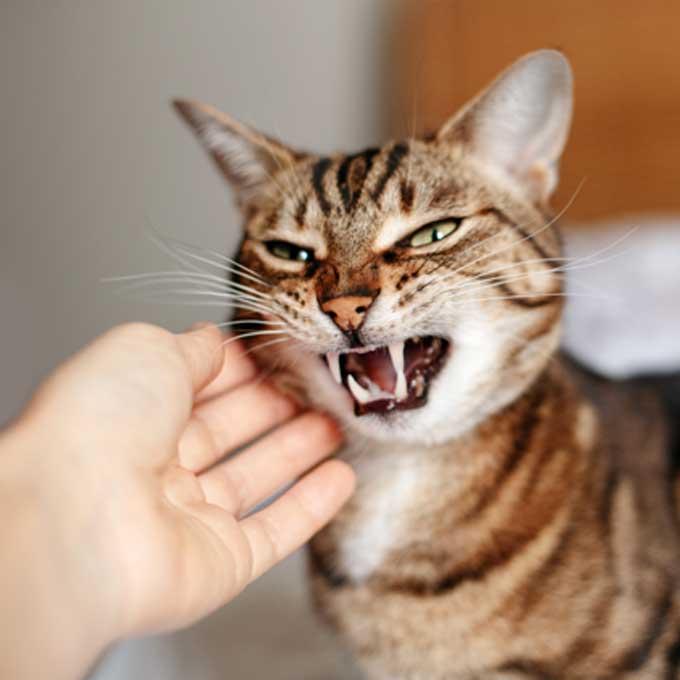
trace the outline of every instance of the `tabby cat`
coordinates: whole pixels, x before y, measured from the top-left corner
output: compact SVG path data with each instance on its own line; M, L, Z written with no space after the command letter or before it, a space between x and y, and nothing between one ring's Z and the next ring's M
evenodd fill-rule
M348 433L345 455L359 472L359 490L335 521L313 539L309 550L313 593L321 613L352 650L367 677L376 680L680 678L679 550L673 463L674 433L680 420L680 377L608 383L558 353L566 262L549 200L558 180L558 162L569 130L573 82L568 62L558 51L534 52L515 63L432 135L345 155L321 156L294 151L198 102L175 102L234 189L246 223L231 288L258 360L308 403L333 413Z

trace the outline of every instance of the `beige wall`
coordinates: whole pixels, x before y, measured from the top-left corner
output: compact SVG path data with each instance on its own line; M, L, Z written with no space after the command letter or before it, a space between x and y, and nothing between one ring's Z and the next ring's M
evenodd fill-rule
M14 413L39 378L64 356L107 327L126 320L143 319L178 329L202 317L223 318L221 309L157 305L119 298L100 282L101 277L168 268L172 263L144 236L147 223L166 234L218 250L232 251L238 234L238 218L218 177L166 103L173 95L203 98L232 114L302 146L327 150L340 146L356 147L380 139L382 58L386 0L4 0L0 4L0 338L0 424Z

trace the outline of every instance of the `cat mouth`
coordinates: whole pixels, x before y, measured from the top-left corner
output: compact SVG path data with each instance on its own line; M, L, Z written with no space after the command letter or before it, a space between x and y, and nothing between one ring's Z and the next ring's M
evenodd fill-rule
M426 402L431 379L442 369L450 344L448 340L435 336L412 337L386 346L358 347L338 353L327 353L324 358L335 381L346 388L354 401L356 416L372 413L385 413L396 410L406 410L422 407Z

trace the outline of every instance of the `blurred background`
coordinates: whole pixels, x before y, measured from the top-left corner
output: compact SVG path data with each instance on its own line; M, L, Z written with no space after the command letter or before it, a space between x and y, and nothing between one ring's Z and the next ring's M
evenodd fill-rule
M563 219L569 252L591 264L573 271L578 284L607 295L574 295L567 315L567 345L612 375L680 366L680 232L676 215L680 208L680 81L678 77L680 5L673 0L651 0L643 6L630 0L512 0L194 0L3 0L0 4L0 307L3 351L0 355L0 424L12 418L40 379L59 361L109 326L128 320L145 320L178 330L202 318L224 320L223 309L149 303L115 294L116 287L101 282L105 277L171 269L177 266L147 235L150 230L220 252L232 253L239 238L239 219L228 191L198 146L167 105L176 96L199 98L292 144L312 150L356 149L386 138L434 129L512 60L533 49L550 46L564 50L575 68L576 114L555 207L561 210L584 182ZM297 554L226 608L186 632L121 645L95 671L96 680L258 678L330 680L353 677L353 671L311 613L306 600L302 557Z

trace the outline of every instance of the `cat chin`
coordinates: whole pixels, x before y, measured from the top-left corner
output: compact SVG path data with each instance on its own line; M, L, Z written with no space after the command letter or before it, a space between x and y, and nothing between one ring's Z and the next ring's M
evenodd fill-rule
M504 388L501 384L501 376L493 353L484 352L484 348L459 345L439 374L431 383L426 403L420 408L383 414L368 414L358 417L351 413L345 415L342 420L348 428L363 437L383 442L395 441L428 446L440 444L464 435L492 413L501 408L516 396L517 390Z
M450 321L446 327L426 329L447 338L451 346L441 370L431 379L425 403L417 408L356 415L354 401L346 388L338 384L316 347L311 351L301 343L285 343L280 349L282 364L288 365L306 400L313 407L329 413L336 418L350 437L389 443L434 446L460 437L516 399L543 369L556 348L559 336L559 324L555 324L554 332L526 346L522 352L513 353L514 347L506 341L508 337L523 338L527 330L521 323L501 328L496 319L466 314Z
M334 381L327 367L315 355L298 352L291 362L306 388L308 400L314 407L328 412L338 419L345 430L361 438L384 442L398 442L429 446L439 444L459 437L476 426L481 421L514 399L523 388L512 379L507 387L503 385L502 350L490 333L485 332L453 340L454 350L439 373L431 382L424 406L408 410L396 410L383 413L369 413L359 416L355 415L354 402L346 390Z

